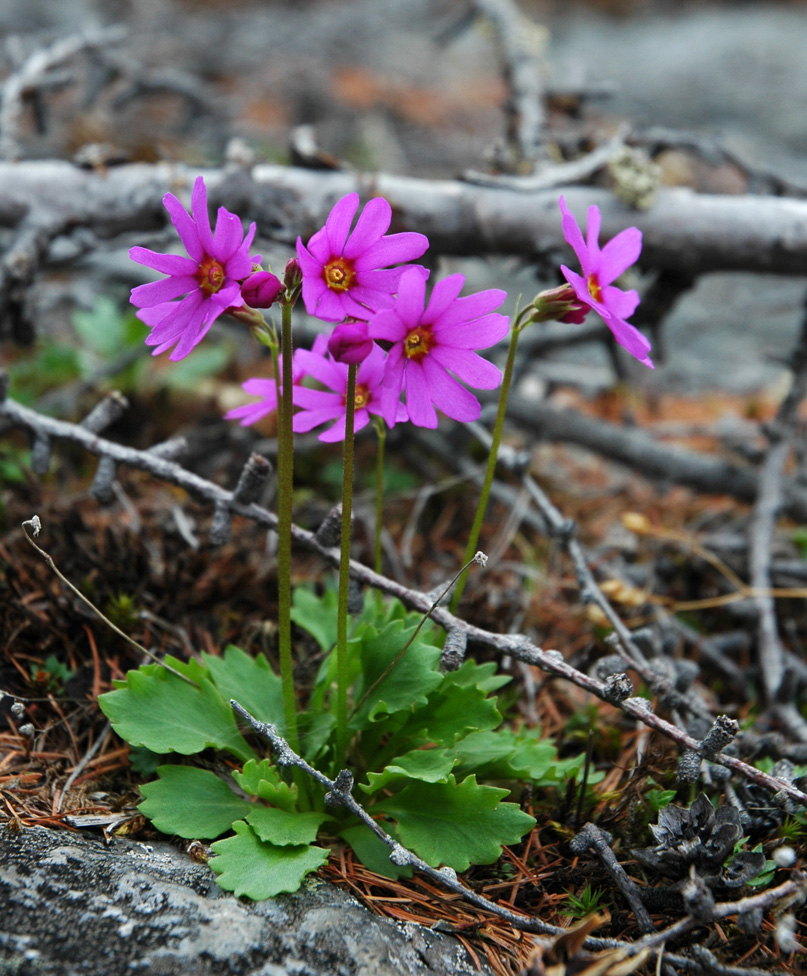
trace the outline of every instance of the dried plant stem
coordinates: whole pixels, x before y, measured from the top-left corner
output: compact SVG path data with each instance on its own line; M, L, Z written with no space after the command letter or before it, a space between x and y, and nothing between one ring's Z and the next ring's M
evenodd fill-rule
M279 401L277 530L278 536L277 566L278 584L278 645L286 737L295 747L299 747L291 642L291 558L292 536L293 470L292 394L293 390L292 369L293 344L291 322L292 306L286 303L281 306L281 349L282 395Z
M23 534L28 542L33 547L63 584L102 621L121 638L144 655L162 666L185 682L197 687L196 683L169 665L165 664L160 658L151 651L140 644L119 628L97 607L66 577L59 570L50 554L40 547L34 540L41 530L41 523L39 517L35 515L30 519L22 523Z
M336 764L344 763L348 742L347 715L347 690L350 676L347 643L348 616L353 483L354 475L354 424L357 363L348 365L346 400L345 431L343 450L343 470L341 536L339 570L336 658L336 701L337 743Z

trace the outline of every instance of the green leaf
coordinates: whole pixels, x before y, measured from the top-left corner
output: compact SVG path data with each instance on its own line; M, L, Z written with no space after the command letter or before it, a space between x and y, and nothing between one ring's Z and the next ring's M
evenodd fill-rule
M496 662L488 662L481 665L470 659L465 661L456 671L446 673L441 691L447 691L450 686L465 687L474 687L488 694L513 681L510 675L498 673Z
M394 879L412 877L413 869L410 865L398 866L389 861L390 849L383 841L378 838L366 824L360 823L342 829L339 833L340 837L348 843L362 863L369 869L377 874Z
M146 799L137 807L161 832L187 838L215 838L230 828L234 821L244 818L249 812L252 805L234 794L222 779L210 771L193 767L176 765L164 765L157 768L158 780L141 786L140 791Z
M195 392L198 388L199 383L220 373L227 365L231 358L231 349L229 344L214 344L207 342L194 349L193 355L187 357L180 362L172 363L170 370L166 370L164 374L164 381L167 386L173 389Z
M319 757L330 740L336 725L336 716L329 712L315 712L310 710L299 714L298 719L298 727L301 745L301 751L304 758L313 763Z
M298 794L296 785L287 783L283 781L277 769L269 759L264 759L259 762L251 760L245 764L241 772L234 771L233 776L240 787L246 792L282 810L289 811L296 809Z
M309 590L302 588L294 589L292 601L291 618L296 625L313 636L323 651L328 652L334 647L337 637L337 594L329 588L321 598Z
M104 296L97 299L90 311L76 311L72 317L73 327L85 345L100 356L107 358L120 354L127 346L128 322L130 316L122 312L117 303Z
M472 732L456 743L455 748L460 761L455 773L459 777L473 772L486 779L512 779L556 782L555 770L558 764L556 749L550 741L540 739L530 733L515 733L509 729L501 729L497 731L482 731Z
M412 782L399 793L374 805L373 812L382 811L397 821L397 832L403 845L413 850L432 866L446 865L463 872L472 864L491 863L499 858L502 845L517 843L535 823L535 819L520 810L517 804L500 802L509 791L477 784L475 776L471 775L458 784L451 774L445 784L437 783Z
M323 812L293 812L257 805L252 805L246 819L260 839L278 846L309 844L316 840L319 827L324 821L333 819Z
M401 733L402 737L418 737L421 742L430 741L449 747L470 731L489 730L498 727L503 720L494 698L487 698L484 692L475 687L448 687L445 691L442 684L439 690L431 695L426 707L420 708L410 717Z
M360 784L360 788L367 794L371 794L390 785L397 784L404 780L415 780L432 783L440 782L445 783L458 759L446 750L440 749L421 750L409 752L395 759L380 773L371 772L367 774L368 785Z
M367 689L374 689L351 717L349 724L351 728L358 729L374 722L384 715L426 704L428 695L443 682L443 675L437 670L441 651L437 648L416 638L375 689L374 684L396 658L414 632L414 627L404 628L402 620L395 620L379 632L371 625L365 625L356 633L356 639L361 639L361 671L354 690L354 698L360 702Z
M225 701L236 700L260 721L275 724L283 734L284 718L281 679L271 668L265 656L261 654L253 657L234 645L228 645L222 657L202 653L202 658L211 676L213 682Z
M237 821L233 826L236 836L217 841L211 847L217 856L210 861L210 867L218 876L218 884L224 889L257 901L273 897L284 892L294 892L298 890L304 877L326 863L329 853L326 849L304 845L294 846L277 846L261 841L249 825L243 821Z
M205 670L195 661L187 664L167 656L166 663L197 682L196 688L160 665L145 665L135 671L129 671L124 682L116 682L117 690L99 696L99 705L117 733L132 745L145 747L156 753L175 752L184 755L196 754L207 748L224 749L244 761L256 757L239 732L230 706L207 678Z

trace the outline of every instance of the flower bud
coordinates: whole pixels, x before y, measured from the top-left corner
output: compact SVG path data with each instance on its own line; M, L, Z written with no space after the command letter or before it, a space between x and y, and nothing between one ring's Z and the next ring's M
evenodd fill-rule
M368 337L368 323L361 321L343 323L335 327L328 341L328 350L336 361L349 364L361 363L369 355L373 348L373 340Z
M276 300L283 287L283 285L277 276L268 271L259 271L249 276L243 283L241 287L241 294L246 304L253 308L269 308Z
M302 271L296 258L292 258L287 262L284 273L284 283L287 290L290 293L301 286L302 282Z
M555 288L543 291L537 295L533 302L534 314L530 317L530 322L557 321L575 324L582 324L589 310L588 306L578 300L570 284L565 284Z

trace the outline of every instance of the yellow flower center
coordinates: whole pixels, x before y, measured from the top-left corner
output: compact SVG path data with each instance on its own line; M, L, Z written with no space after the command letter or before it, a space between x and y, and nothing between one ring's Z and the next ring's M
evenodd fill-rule
M223 267L218 261L213 258L207 257L199 265L196 275L201 290L207 295L215 293L221 290L225 282L226 275Z
M365 385L357 385L355 389L354 402L354 407L357 411L365 408L371 399L370 391Z
M602 302L602 290L596 275L592 273L587 277L587 286L589 293L594 300L598 302Z
M409 333L404 340L404 352L407 358L420 362L428 354L435 343L435 338L431 330L428 326L421 325Z
M351 261L339 256L331 259L323 268L323 278L328 288L339 293L343 293L355 285L356 274Z

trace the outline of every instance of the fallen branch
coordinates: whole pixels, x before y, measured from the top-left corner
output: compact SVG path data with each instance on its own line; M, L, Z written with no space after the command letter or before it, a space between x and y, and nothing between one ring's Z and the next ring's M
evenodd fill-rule
M287 243L320 227L336 199L353 190L365 196L381 194L391 201L397 230L418 230L429 237L433 252L461 255L518 255L535 260L555 250L567 253L558 212L556 189L524 193L448 180L430 180L385 174L316 171L275 165L258 165L251 169L202 170L212 201L239 211L245 219L260 219L265 234ZM631 225L643 231L642 266L694 274L716 271L750 271L802 276L807 262L807 201L778 197L709 195L682 188L659 188L654 205L647 212L631 210L602 188L569 186L563 190L570 209L582 215L591 203L601 208L604 237L609 238ZM198 170L170 163L113 166L103 173L82 169L63 161L27 161L23 164L0 163L0 224L15 226L26 213L40 213L48 223L75 222L88 226L101 237L163 226L166 220L160 201L168 190L187 197Z

